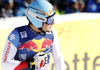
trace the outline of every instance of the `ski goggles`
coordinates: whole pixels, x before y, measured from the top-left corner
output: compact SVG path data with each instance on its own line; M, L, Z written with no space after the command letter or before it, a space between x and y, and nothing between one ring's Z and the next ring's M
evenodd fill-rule
M37 15L30 10L28 9L26 10L27 14L28 14L37 19L43 22L46 22L46 24L51 25L53 23L54 19L55 12L53 15L52 15L48 17L44 18Z
M46 25L47 24L51 25L53 23L54 19L54 15L53 15L49 17L47 17Z

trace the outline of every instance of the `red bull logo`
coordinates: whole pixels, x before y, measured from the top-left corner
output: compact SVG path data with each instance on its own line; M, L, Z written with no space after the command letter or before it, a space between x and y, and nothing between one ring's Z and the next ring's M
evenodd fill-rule
M43 38L39 40L34 39L31 41L25 43L17 49L24 50L22 49L27 49L27 51L29 51L33 50L35 52L41 52L45 50L47 49L45 48L50 48L51 43L52 45L52 40Z

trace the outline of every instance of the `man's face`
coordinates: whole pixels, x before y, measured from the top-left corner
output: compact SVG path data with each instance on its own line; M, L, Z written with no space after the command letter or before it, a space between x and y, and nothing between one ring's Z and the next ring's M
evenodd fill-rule
M49 25L44 22L43 23L42 30L45 32L51 32L52 26L54 25L54 21L51 25Z

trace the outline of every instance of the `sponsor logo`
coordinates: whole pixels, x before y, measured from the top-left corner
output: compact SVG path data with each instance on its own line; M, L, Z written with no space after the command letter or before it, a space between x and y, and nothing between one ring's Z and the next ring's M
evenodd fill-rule
M6 52L4 56L4 58L3 63L7 61L7 58L10 50L11 44L11 42L9 42L8 45Z
M52 12L50 9L49 11L50 15Z
M36 11L37 14L41 14L41 15L45 16L45 14L40 12Z
M13 34L10 35L10 40L14 40L15 39L15 35Z
M50 48L50 44L51 45L53 41L49 39L41 38L43 39L38 40L34 39L31 41L25 43L17 49L21 50L26 49L28 50L26 51L28 51L41 52L45 50Z
M45 19L41 17L37 16L35 17L40 20L45 21Z
M21 60L23 61L26 60L26 54L19 54L20 61Z
M21 38L26 38L27 36L27 35L26 31L22 31L24 32L20 32L21 36Z

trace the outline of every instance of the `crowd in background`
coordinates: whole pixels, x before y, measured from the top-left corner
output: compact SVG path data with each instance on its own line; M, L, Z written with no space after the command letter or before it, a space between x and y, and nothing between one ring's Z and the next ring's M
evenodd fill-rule
M54 7L56 11L57 16L59 14L66 14L75 13L86 12L99 13L100 11L100 0L48 0ZM31 2L35 0L0 0L0 18L14 17L21 16L25 16L25 13L26 9Z

